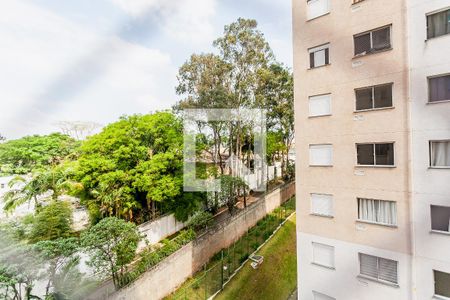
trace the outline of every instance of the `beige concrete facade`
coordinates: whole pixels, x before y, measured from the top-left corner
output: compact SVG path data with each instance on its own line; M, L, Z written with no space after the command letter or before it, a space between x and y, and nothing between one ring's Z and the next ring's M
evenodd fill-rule
M450 16L450 2L446 0L361 0L309 0L305 1L293 1L293 21L296 147L298 273L299 299L450 299L449 292L450 281L441 276L438 281L433 275L435 271L450 274L450 232L432 229L431 205L450 208L450 166L431 167L430 141L450 141L450 99L430 102L428 78L450 75L450 34L448 30L427 38L427 16L448 11L436 28L447 28ZM395 201L397 220L395 227L358 221L357 197ZM394 143L395 165L387 167L362 167L357 165L356 143ZM392 82L392 107L362 111L355 111L355 89ZM360 253L397 261L397 283L392 285L382 280L368 280L361 275ZM391 25L391 48L369 54L354 56L354 35L382 27ZM333 144L332 166L309 166L310 144ZM331 94L331 113L318 117L309 117L309 96ZM333 195L333 215L327 216L312 214L311 193ZM329 65L310 69L309 49L329 43ZM314 261L313 244L327 245L327 251L333 255L332 266L318 266ZM309 20L307 10L313 6L317 17ZM320 14L316 13L319 6L327 7ZM442 91L450 88L444 85Z
M408 123L408 79L405 18L403 1L382 0L361 2L358 9L340 1L331 1L331 11L329 15L306 21L305 1L294 1L294 55L296 130L297 155L304 158L308 157L309 144L333 144L333 167L310 167L307 159L301 159L297 162L299 226L300 231L350 242L372 246L410 254L409 180ZM366 230L360 231L356 230L357 208L357 197L392 200L398 203L398 228L390 228L374 225L367 225ZM361 112L355 112L355 88L393 82L393 108ZM353 35L382 26L392 24L392 49L364 56L353 57ZM356 144L368 142L394 142L395 160L395 167L358 167L356 160ZM310 215L309 193L326 193L334 195L335 217L330 219ZM332 116L308 117L308 96L331 93ZM330 65L309 70L307 48L330 42Z

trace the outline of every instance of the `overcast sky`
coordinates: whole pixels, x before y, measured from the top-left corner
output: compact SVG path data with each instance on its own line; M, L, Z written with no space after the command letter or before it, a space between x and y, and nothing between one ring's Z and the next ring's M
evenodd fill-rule
M264 33L278 60L291 67L292 63L291 44L291 0L73 0L69 1L51 0L0 0L0 133L10 139L36 133L44 134L59 130L55 125L58 121L91 121L106 125L124 114L143 113L169 108L179 99L175 92L177 69L194 53L210 52L214 50L211 45L213 40L222 34L224 25L235 21L238 17L253 18L258 21L260 30Z

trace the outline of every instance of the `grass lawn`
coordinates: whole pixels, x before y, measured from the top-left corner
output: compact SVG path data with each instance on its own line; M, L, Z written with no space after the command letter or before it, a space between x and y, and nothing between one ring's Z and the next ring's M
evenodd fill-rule
M232 300L237 299L243 300L248 299L257 299L286 300L295 288L297 283L296 238L295 213L291 217L277 233L257 254L264 255L264 261L258 269L254 270L248 262L225 287L223 291L217 295L216 299L228 299Z

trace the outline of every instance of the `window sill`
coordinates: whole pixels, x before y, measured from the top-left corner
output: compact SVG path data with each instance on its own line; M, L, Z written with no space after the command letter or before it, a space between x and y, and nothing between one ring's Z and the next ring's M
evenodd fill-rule
M335 267L332 267L328 266L313 262L311 262L311 264L317 266L331 270L336 270Z
M447 231L433 230L434 229L430 230L430 233L433 234L445 235L450 236L450 232Z
M355 110L354 111L355 114L360 113L376 111L389 110L396 108L393 106L390 107L386 107L376 108L369 109Z
M441 103L448 103L450 102L450 98L449 100L444 100L434 101L430 102L430 101L425 104L429 105Z
M353 61L353 59L357 59L362 57L369 56L375 54L386 52L394 49L391 47L389 48L388 48L380 50L368 52L363 53L354 55L352 59Z
M429 166L428 169L431 170L440 170L438 169L449 170L450 168L450 166Z
M315 213L310 213L311 217L312 216L322 217L332 219L334 218L334 216L321 214Z
M443 296L439 295L435 295L437 294L433 295L433 299L448 300L450 300L450 298L448 297Z
M376 225L384 227L393 228L398 228L398 225L388 224L373 222L365 220L359 219L357 219L356 222L358 223L362 223L367 224Z
M309 116L307 117L311 119L325 117L332 116L332 114L327 114L323 115L317 115L313 116Z
M306 22L309 22L328 15L331 13L329 12L327 12L323 14L310 19L307 19Z
M356 165L355 168L386 168L390 169L395 168L397 167L394 165Z
M309 167L328 167L326 168L330 167L333 167L333 165L309 165Z
M360 274L356 276L358 277L357 278L371 281L385 285L397 288L401 287L398 284L384 281L378 280L378 279L367 276Z
M434 37L432 37L425 39L425 43L429 42L431 40L435 40L441 38L446 37L450 35L450 33L448 33Z
M311 68L307 68L308 72L310 70L313 70L323 68L331 65L331 63L327 63L329 64L326 64L319 66Z

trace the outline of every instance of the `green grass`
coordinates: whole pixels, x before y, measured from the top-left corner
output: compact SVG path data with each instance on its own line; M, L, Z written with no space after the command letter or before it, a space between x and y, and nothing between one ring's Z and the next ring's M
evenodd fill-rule
M264 261L258 269L254 270L248 262L225 287L223 291L217 295L216 299L220 300L229 299L238 299L242 300L249 299L269 299L274 300L279 299L285 300L295 288L297 283L296 242L295 213L276 234L257 254L264 255Z

